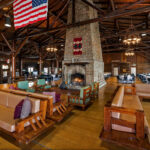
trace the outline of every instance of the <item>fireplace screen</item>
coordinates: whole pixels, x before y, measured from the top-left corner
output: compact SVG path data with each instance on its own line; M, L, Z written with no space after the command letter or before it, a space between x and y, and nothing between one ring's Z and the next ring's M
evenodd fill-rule
M79 73L74 73L76 74L71 75L71 81L72 85L80 86L84 86L85 84L85 76L84 75Z

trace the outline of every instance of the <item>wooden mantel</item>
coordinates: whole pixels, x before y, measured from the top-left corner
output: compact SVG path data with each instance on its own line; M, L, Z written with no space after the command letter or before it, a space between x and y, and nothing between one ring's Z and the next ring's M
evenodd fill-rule
M63 64L69 66L72 65L80 65L85 66L85 65L90 63L87 62L76 62L72 63L65 63Z

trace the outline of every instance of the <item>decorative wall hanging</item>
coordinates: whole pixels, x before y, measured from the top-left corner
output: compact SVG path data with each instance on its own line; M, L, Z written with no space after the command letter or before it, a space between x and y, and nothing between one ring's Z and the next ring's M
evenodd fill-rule
M73 55L82 55L82 38L74 38L73 51Z

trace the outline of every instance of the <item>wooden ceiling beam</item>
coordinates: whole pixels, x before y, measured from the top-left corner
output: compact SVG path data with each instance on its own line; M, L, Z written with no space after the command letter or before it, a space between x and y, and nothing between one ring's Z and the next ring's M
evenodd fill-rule
M13 3L15 1L13 0L2 0L0 3L0 9L1 9Z
M86 4L95 9L99 12L103 14L104 16L105 13L106 12L95 5L90 2L86 0L82 0L82 2L86 3Z
M108 14L103 17L99 18L96 18L92 19L79 22L72 24L70 24L63 26L51 29L45 31L45 30L31 34L28 35L28 37L38 36L41 35L49 33L51 33L64 29L75 27L84 25L97 22L104 20L112 19L117 18L124 16L136 14L141 13L148 12L150 11L150 7L143 7L141 8L133 9L124 11L120 13L116 13L116 11L113 12ZM17 37L20 38L26 38L23 36L19 36L21 37Z
M51 27L53 27L54 26L56 22L62 14L69 4L71 0L68 0L64 7L62 9L58 14L55 19L50 26Z
M14 56L16 57L19 53L23 47L26 43L28 39L28 37L25 38L27 39L24 39L22 43L21 43L19 47L16 51Z
M14 52L14 49L10 44L2 32L1 35L9 48L11 51L12 52Z

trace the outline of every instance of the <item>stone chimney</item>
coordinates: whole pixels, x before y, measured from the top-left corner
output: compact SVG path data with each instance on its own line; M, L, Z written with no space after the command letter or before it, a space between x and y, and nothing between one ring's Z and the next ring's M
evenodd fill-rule
M101 39L100 41L99 23L98 22L76 27L71 28L66 30L66 36L65 51L63 65L63 69L65 81L69 83L71 82L71 78L72 74L79 73L83 74L85 77L85 84L88 85L92 83L93 82L100 82L100 86L104 85L105 84L104 77L104 65L102 56ZM75 22L78 22L95 18L99 17L98 16L97 11L86 4L80 0L75 0ZM80 55L74 55L73 51L74 39L77 38L82 38L82 54ZM72 4L71 2L68 11L68 24L72 24ZM92 0L88 1L92 3Z

